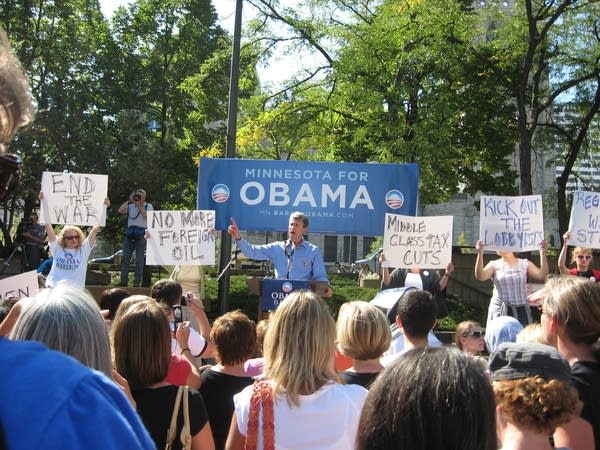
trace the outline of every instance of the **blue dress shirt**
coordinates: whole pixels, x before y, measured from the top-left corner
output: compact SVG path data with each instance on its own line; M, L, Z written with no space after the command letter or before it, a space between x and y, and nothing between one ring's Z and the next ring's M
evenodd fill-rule
M318 281L329 282L321 253L319 248L303 239L299 246L294 246L285 241L280 241L262 245L253 245L244 239L235 241L239 248L246 257L257 260L270 260L273 264L276 278L283 279Z

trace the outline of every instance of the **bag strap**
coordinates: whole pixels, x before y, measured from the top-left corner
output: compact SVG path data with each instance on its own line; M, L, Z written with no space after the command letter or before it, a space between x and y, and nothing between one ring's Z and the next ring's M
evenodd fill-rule
M184 450L191 450L192 439L190 427L189 406L189 386L183 386L183 411L184 421L180 437L181 442Z
M271 386L268 380L254 382L253 386L252 395L250 401L250 405L247 434L245 444L245 450L257 450L258 425L260 412L262 406L263 418L262 430L263 434L263 446L264 450L274 450L274 404Z
M166 441L165 450L171 450L172 446L176 433L177 424L177 420L179 413L179 408L184 386L179 386L174 404L172 415L169 428L167 432L167 436Z

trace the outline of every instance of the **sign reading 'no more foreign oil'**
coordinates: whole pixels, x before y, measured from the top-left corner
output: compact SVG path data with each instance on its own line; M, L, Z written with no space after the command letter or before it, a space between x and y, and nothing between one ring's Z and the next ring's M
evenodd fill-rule
M215 234L214 230L215 212L211 210L183 211L148 211L148 231L150 235L147 244L147 255L146 262L150 265L215 265Z

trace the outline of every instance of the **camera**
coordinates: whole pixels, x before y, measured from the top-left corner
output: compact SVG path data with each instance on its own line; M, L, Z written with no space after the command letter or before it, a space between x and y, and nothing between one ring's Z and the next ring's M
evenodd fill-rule
M187 295L182 295L180 302L180 305L183 306L187 306Z
M181 305L176 305L173 307L174 323L176 327L178 324L183 322L183 314L182 310Z
M136 194L133 195L133 200L136 201L140 201L141 199L141 195L136 193Z

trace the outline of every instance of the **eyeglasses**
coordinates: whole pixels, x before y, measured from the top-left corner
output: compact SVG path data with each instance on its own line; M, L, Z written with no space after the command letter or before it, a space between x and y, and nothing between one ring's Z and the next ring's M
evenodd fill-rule
M578 257L576 258L581 259L590 259L593 257L590 255L583 255L581 254L576 256Z
M66 236L65 234L64 239L69 240L78 240L79 238L79 236L78 235L74 235Z
M485 331L472 331L474 332L470 332L465 336L469 337L480 338L485 337Z
M0 202L8 200L16 189L18 187L22 171L23 162L21 158L14 154L0 154Z

